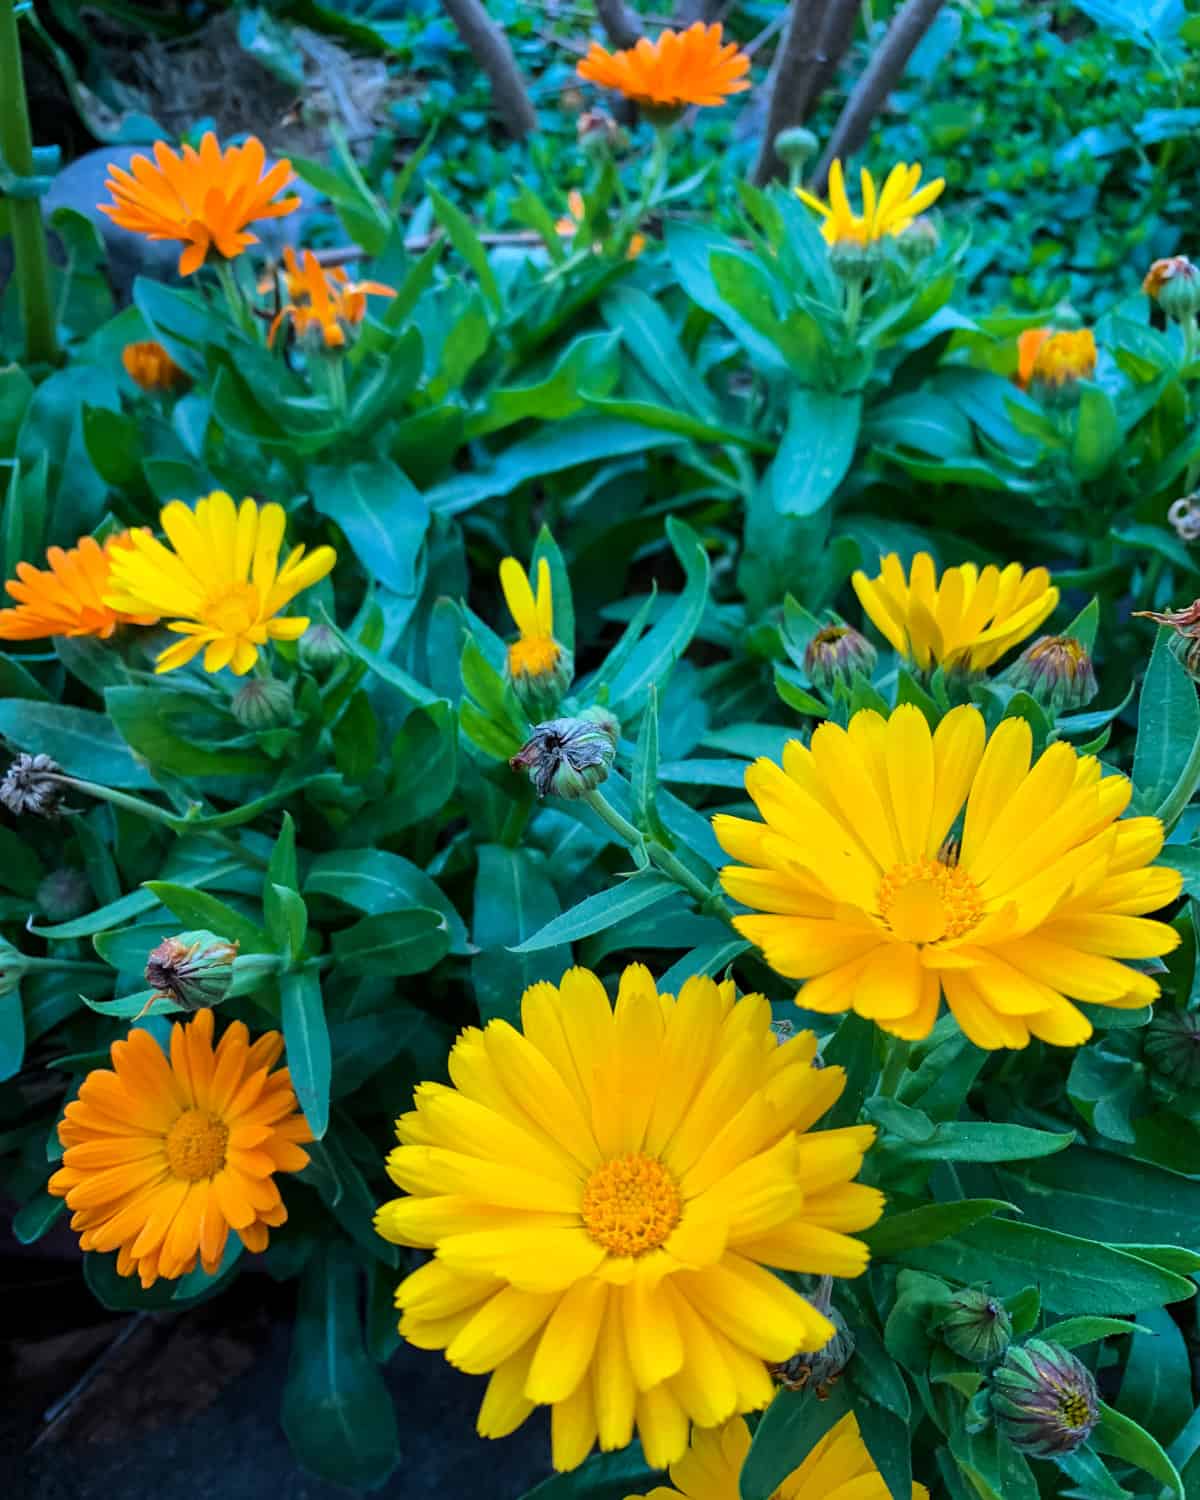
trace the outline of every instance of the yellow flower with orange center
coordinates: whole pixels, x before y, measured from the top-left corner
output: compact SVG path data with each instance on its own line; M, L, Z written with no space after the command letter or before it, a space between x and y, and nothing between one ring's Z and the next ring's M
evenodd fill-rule
M161 141L153 145L154 160L139 154L132 159L129 172L110 164L107 185L114 203L97 205L115 224L155 241L180 240L185 246L179 261L179 274L186 277L201 268L211 251L231 260L259 240L246 226L262 220L288 215L301 205L298 197L275 198L295 177L289 161L279 161L267 171L264 145L253 136L243 145L221 148L213 132L205 133L198 151L186 144L178 154Z
M841 160L835 160L829 170L828 203L798 187L796 193L807 206L822 215L821 233L829 245L871 246L888 237L897 237L910 227L920 214L940 197L945 187L944 179L938 178L919 188L922 169L920 164L897 163L878 191L871 172L864 167L859 175L863 206L861 213L856 213L849 200Z
M268 343L272 344L280 324L285 318L290 320L297 334L303 336L311 330L319 335L327 348L342 347L347 343L347 329L359 325L365 316L368 295L395 297L395 289L373 281L351 282L344 268L335 266L326 271L312 251L304 250L301 264L290 246L284 250L284 282L289 300L275 317L269 330Z
M182 390L190 384L190 377L175 362L161 343L151 340L129 343L122 349L122 363L129 376L143 390L149 392Z
M915 555L907 578L897 553L882 558L880 575L871 580L861 569L852 574L852 584L869 618L897 652L925 671L939 665L977 672L987 669L1015 644L1029 635L1052 613L1060 597L1045 567L1025 571L1014 562L1001 569L989 564L981 570L972 563L946 569L939 582L932 556L923 552Z
M848 1412L817 1442L800 1465L789 1474L776 1489L771 1500L891 1500L891 1492L867 1450L854 1412ZM627 1496L625 1500L740 1500L740 1475L752 1441L745 1419L737 1417L717 1429L694 1429L688 1452L669 1468L673 1488L659 1486L643 1496ZM911 1500L928 1500L929 1493L924 1485L912 1483Z
M1163 826L1153 816L1120 820L1133 790L1123 775L1103 776L1100 762L1060 740L1032 761L1032 733L1025 719L1007 719L989 736L975 707L955 707L933 732L918 707L902 704L886 718L868 709L854 715L847 730L828 722L815 730L810 747L788 743L781 766L762 758L746 772L746 788L763 822L722 815L713 819L717 839L737 863L720 873L727 893L759 914L736 916L735 926L781 975L804 981L796 1003L824 1014L852 1010L898 1036L913 1039L929 1035L943 996L965 1035L980 1048L1025 1047L1031 1037L1075 1047L1090 1037L1093 1026L1072 1000L1125 1009L1148 1005L1159 993L1155 979L1128 964L1169 953L1180 941L1171 925L1146 917L1177 898L1183 881L1177 871L1151 866L1163 846Z
M95 636L107 640L120 624L153 625L159 615L148 607L138 606L124 611L105 602L114 554L131 551L134 544L130 531L111 535L103 544L90 536L81 537L73 549L50 547L46 556L48 569L39 569L26 562L17 563L17 580L5 583L8 594L19 602L15 607L0 609L0 639L25 640L56 636Z
M337 558L333 548L322 545L306 556L304 546L295 547L280 567L279 554L284 538L286 518L282 506L244 499L239 508L225 492L216 492L197 501L194 509L174 499L160 513L170 548L147 533L132 534L133 547L116 554L105 602L115 609L150 610L169 620L168 629L186 638L160 653L155 668L160 673L183 666L203 649L205 670L213 673L229 666L236 675L244 675L254 666L259 650L269 639L296 640L308 628L308 617L282 617L279 613L294 597L330 572Z
M637 1430L650 1463L662 1467L683 1457L690 1422L709 1427L769 1403L775 1390L765 1365L825 1345L834 1324L768 1267L842 1277L858 1276L868 1262L866 1248L850 1234L876 1222L884 1202L878 1190L853 1182L875 1133L869 1125L819 1131L812 1128L845 1088L843 1069L815 1067L816 1038L805 1032L778 1046L768 1001L705 978L688 979L677 997L659 994L648 970L635 964L621 975L615 1007L595 975L581 967L525 990L520 1030L501 1020L464 1031L449 1056L451 1087L426 1082L416 1089L414 1110L397 1120L398 1146L387 1159L389 1177L409 1195L382 1206L375 1227L390 1241L436 1251L397 1291L402 1336L469 1373L491 1375L477 1423L481 1436L507 1436L540 1404L551 1405L553 1464L562 1471L580 1465L597 1439L605 1451L625 1447Z
M1032 330L1021 336L1023 340L1031 333L1045 334L1035 343L1031 338L1027 347L1022 349L1022 368L1029 367L1025 384L1034 385L1039 383L1052 388L1060 388L1091 377L1095 372L1097 360L1097 346L1091 329L1058 331Z
M615 91L651 110L674 110L687 105L720 106L731 94L749 89L750 58L734 42L724 43L721 23L707 26L699 21L684 31L664 30L654 42L642 36L634 47L611 54L593 40L587 55L577 66L578 76Z
M190 1273L199 1263L209 1275L218 1270L231 1228L252 1253L266 1249L269 1229L285 1223L287 1213L274 1180L276 1171L300 1171L309 1161L301 1146L313 1137L298 1109L287 1068L270 1071L284 1050L279 1032L267 1032L251 1045L245 1024L234 1022L213 1049L213 1011L204 1008L188 1024L172 1027L169 1059L147 1030L135 1029L111 1047L112 1069L93 1069L82 1082L77 1098L67 1105L57 1133L65 1149L62 1167L49 1179L49 1192L66 1199L83 1251L116 1252L118 1274L139 1276L143 1287Z

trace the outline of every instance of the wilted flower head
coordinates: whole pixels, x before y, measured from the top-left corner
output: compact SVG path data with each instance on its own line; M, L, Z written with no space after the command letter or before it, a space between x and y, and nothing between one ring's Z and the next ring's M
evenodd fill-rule
M1181 540L1190 542L1200 539L1200 505L1196 505L1200 495L1192 494L1176 499L1168 508L1167 519Z
M511 769L526 769L538 796L543 798L550 793L572 800L583 796L606 780L614 758L620 726L613 715L601 708L592 708L575 717L552 720L535 726L531 738L510 761Z
M878 191L872 174L865 167L859 172L863 206L861 213L855 213L847 193L841 159L834 161L829 172L828 203L797 187L796 193L807 206L822 215L821 233L830 246L847 245L870 247L887 238L901 235L923 211L939 198L945 187L945 180L940 177L919 188L922 164L896 163Z
M1147 1062L1156 1072L1179 1088L1200 1089L1200 1012L1159 1009L1144 1032L1143 1053Z
M937 1330L940 1337L953 1352L974 1363L987 1363L1001 1356L1008 1346L1012 1335L1011 1319L1003 1303L985 1291L977 1288L962 1288L951 1296Z
M1099 1418L1099 1396L1093 1375L1070 1351L1043 1339L1031 1339L1023 1345L1009 1348L1002 1363L992 1374L990 1384L990 1407L998 1429L1020 1452L1035 1458L1061 1458L1073 1453L1086 1442Z
M156 990L156 998L169 999L186 1010L193 1011L221 1003L229 992L239 945L206 930L185 932L165 939L149 953L145 970L145 979Z
M858 674L870 678L877 660L876 650L860 632L842 624L831 624L821 627L809 642L804 655L804 669L810 680L820 691L831 693L839 686L849 687Z
M664 30L653 43L644 36L631 48L611 54L596 42L592 42L588 54L576 67L579 77L615 91L645 108L649 114L673 117L686 105L717 106L724 103L728 95L748 89L749 57L733 42L724 43L721 23L706 25L699 21L684 31Z
M1055 712L1083 707L1095 697L1098 687L1090 654L1078 638L1063 636L1043 636L1026 649L1007 672L1007 679L1013 686L1026 691L1045 707Z
M122 349L122 363L130 378L143 390L149 392L165 391L172 392L183 390L190 384L190 377L174 360L162 344L153 340L129 343Z
M62 768L48 756L40 753L31 755L22 751L10 765L0 784L0 803L16 816L28 813L47 818L55 818L61 810L64 790L58 778L62 776Z
M829 1304L827 1297L813 1296L813 1304L828 1317L836 1330L834 1334L820 1349L800 1352L787 1361L767 1365L772 1377L781 1385L790 1390L811 1389L818 1400L826 1400L855 1352L856 1339L841 1314Z
M1135 617L1151 619L1162 625L1168 625L1184 636L1200 636L1200 598L1181 609L1161 612L1149 611L1133 611Z
M576 119L577 142L587 151L606 154L627 141L627 134L614 117L605 110L595 109L582 111Z
M1184 255L1154 261L1144 280L1141 289L1157 303L1169 319L1182 322L1193 318L1200 309L1200 270Z

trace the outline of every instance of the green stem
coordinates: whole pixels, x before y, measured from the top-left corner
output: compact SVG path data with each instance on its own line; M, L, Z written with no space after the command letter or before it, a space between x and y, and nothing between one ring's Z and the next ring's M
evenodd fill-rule
M112 976L115 972L108 964L76 960L62 960L51 958L37 958L22 956L21 967L27 971L36 970L84 973L102 973Z
M879 1095L890 1099L894 1099L907 1070L911 1046L910 1042L903 1038L892 1036L887 1043L887 1051L877 1091Z
M258 330L239 283L232 263L220 255L215 255L210 262L217 275L231 313L237 326L250 337L258 341Z
M1155 811L1155 816L1161 820L1165 835L1169 835L1190 802L1200 782L1200 735L1194 742L1187 761L1171 791Z
M852 340L856 335L861 315L864 292L864 281L856 276L845 282L845 307L844 311L846 332Z
M55 364L59 357L54 306L51 294L49 258L40 204L36 198L6 198L27 355L30 364ZM33 177L32 143L14 0L0 0L0 149L0 154L10 172L19 177Z
M656 841L648 841L639 829L617 812L597 788L586 793L583 799L610 828L635 851L641 850L653 865L683 888L694 899L701 910L718 918L733 927L733 915L716 888L709 888L670 851Z
M1197 318L1193 315L1182 320L1181 327L1183 337L1184 353L1184 367L1188 368L1197 358Z

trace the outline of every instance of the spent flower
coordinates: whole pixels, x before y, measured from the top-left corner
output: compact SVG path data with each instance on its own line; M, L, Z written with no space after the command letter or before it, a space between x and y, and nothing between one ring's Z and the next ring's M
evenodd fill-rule
M526 770L538 796L556 795L570 801L582 797L606 781L613 762L620 731L616 717L603 708L591 708L575 717L556 719L535 726L529 740L510 761L512 770Z
M164 939L148 955L144 976L156 993L155 998L167 999L190 1012L221 1003L229 994L239 945L206 930L184 932Z
M43 753L30 754L22 751L9 766L0 783L0 803L16 816L28 814L49 819L57 817L63 809L62 805L64 793L62 766Z
M1160 306L1168 319L1181 323L1193 320L1200 311L1200 270L1184 255L1157 260L1152 264L1142 284L1143 291Z

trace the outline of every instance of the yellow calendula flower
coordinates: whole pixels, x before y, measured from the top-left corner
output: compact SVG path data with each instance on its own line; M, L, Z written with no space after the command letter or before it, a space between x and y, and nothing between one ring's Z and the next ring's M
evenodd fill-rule
M390 1241L436 1251L397 1291L401 1335L471 1374L491 1374L477 1424L483 1437L507 1436L540 1404L551 1405L553 1464L561 1471L578 1467L597 1440L604 1450L624 1448L637 1430L650 1463L661 1468L682 1458L690 1422L707 1427L768 1404L775 1392L764 1363L823 1346L836 1331L828 1318L767 1268L852 1277L866 1268L867 1248L849 1234L877 1221L882 1194L852 1181L875 1134L871 1126L812 1130L845 1087L841 1068L815 1068L816 1039L806 1032L778 1046L767 1000L700 977L685 982L677 998L659 994L648 970L635 964L622 973L615 1007L595 975L581 967L527 989L521 1003L522 1032L502 1020L463 1031L449 1058L452 1087L427 1082L416 1089L414 1110L396 1121L400 1146L388 1157L388 1175L409 1195L382 1206L375 1227Z
M551 574L548 560L544 557L538 559L536 596L525 569L514 557L507 557L500 564L500 582L507 605L519 632L518 639L508 645L506 656L507 673L516 695L533 721L544 720L552 716L573 677L573 658L571 652L555 639Z
M801 1464L783 1480L771 1500L890 1500L890 1492L864 1444L855 1414L849 1411L818 1441ZM669 1469L673 1487L658 1486L644 1496L627 1496L625 1500L740 1500L739 1476L751 1443L749 1428L740 1416L717 1429L695 1429L688 1452ZM912 1483L912 1500L928 1500L929 1491L920 1483Z
M746 772L746 788L764 821L715 817L715 835L736 862L720 874L726 892L755 911L734 921L779 973L804 982L796 1003L823 1014L853 1010L901 1038L922 1038L932 1030L943 994L963 1033L982 1048L1025 1047L1031 1036L1066 1047L1083 1044L1093 1026L1071 1000L1128 1009L1144 1006L1159 994L1157 982L1127 962L1162 956L1179 944L1173 927L1146 917L1176 899L1183 883L1178 872L1150 865L1163 847L1163 825L1153 816L1119 820L1131 797L1131 784L1060 740L1032 762L1032 733L1025 719L1005 719L988 739L982 715L973 707L955 707L932 733L920 709L902 704L886 719L870 709L853 715L848 729L825 723L814 732L810 748L789 742L781 766L762 758Z
M1042 566L1026 572L1013 562L1002 569L990 564L981 570L971 563L945 569L939 582L931 555L922 552L915 555L907 578L897 553L882 558L880 575L872 579L859 569L852 575L852 584L868 617L898 653L924 670L939 665L982 672L1029 635L1054 611L1060 595Z
M1097 361L1097 348L1094 334L1088 329L1052 332L1038 344L1031 364L1029 382L1031 386L1041 385L1058 388L1091 378L1095 372Z
M807 206L823 216L821 232L829 245L847 244L865 246L902 234L943 192L946 182L940 177L919 188L922 169L920 164L899 163L894 166L879 191L869 170L861 168L860 179L863 204L862 213L856 213L849 200L841 160L835 160L830 168L828 184L829 202L824 201L798 187L795 192Z
M49 1193L65 1198L84 1251L116 1252L119 1275L138 1275L143 1286L186 1275L199 1263L209 1275L218 1269L231 1229L253 1253L266 1249L270 1229L288 1218L273 1174L304 1169L311 1132L298 1107L287 1068L272 1070L283 1052L283 1038L272 1030L251 1043L244 1023L231 1023L214 1048L213 1010L201 1009L189 1023L172 1027L169 1058L146 1030L135 1029L111 1047L112 1069L93 1069L81 1083L78 1098L67 1105L57 1133L65 1149L62 1167L49 1179Z
M110 554L111 574L105 603L111 608L132 613L153 613L169 621L167 628L186 638L159 654L155 671L166 672L184 665L203 649L205 670L213 673L229 666L236 675L244 675L255 665L259 649L270 639L295 640L308 628L308 617L279 615L292 598L330 572L337 558L332 547L320 546L306 556L304 546L294 547L280 567L279 556L287 521L282 506L244 499L239 508L225 492L216 492L196 502L194 509L175 499L160 512L169 547L143 531L130 533L131 547Z

